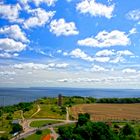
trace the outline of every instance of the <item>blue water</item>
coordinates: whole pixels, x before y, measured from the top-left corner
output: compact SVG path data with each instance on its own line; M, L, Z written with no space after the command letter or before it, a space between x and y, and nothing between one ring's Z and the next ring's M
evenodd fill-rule
M127 98L136 97L140 97L140 89L90 89L72 88L0 88L0 106L10 105L19 103L20 102L28 102L33 101L36 99L43 97L55 97L59 94L61 94L65 96L84 96L82 97L90 96L96 98Z

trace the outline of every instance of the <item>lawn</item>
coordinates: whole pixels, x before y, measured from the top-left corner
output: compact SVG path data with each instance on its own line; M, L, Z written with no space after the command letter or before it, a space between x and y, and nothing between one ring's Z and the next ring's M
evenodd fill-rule
M12 116L13 116L13 119L21 119L21 111L19 110L17 111L15 111Z
M33 134L29 136L26 138L23 139L28 140L41 140L45 135L50 134L50 130L48 129L45 130L44 131L43 129L42 134L38 135L40 134Z
M11 135L9 133L11 130L11 124L10 126L11 121L6 119L7 114L4 114L3 117L0 118L0 131L3 133L0 133L0 136L6 136L10 137Z
M59 121L47 120L43 120L39 121L35 121L31 122L30 126L33 127L41 127L45 125L52 124L61 123L63 121Z
M40 104L40 108L41 108L40 112L39 112L32 118L45 118L60 119L65 119L66 117L66 115L65 114L61 115L61 109L56 105L50 105Z
M25 118L30 118L37 110L37 106L38 105L34 104L32 109L28 111L25 112L24 115Z

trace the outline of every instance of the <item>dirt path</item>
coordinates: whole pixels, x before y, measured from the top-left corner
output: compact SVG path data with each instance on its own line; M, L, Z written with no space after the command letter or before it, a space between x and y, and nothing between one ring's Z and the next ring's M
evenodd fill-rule
M69 122L69 109L70 108L66 107L66 121Z
M26 129L25 127L26 130L20 134L10 140L19 140L23 138L25 138L30 135L35 133L38 129L39 128L32 128L27 125L29 124L28 121L29 120L25 120L24 122L28 122L26 123L27 127ZM68 124L68 123L71 124L75 123L77 121L72 121L66 122L64 119L64 122L50 125L45 126L40 128L40 130L50 129L50 128L62 126ZM51 131L54 136L54 140L56 140L59 135L52 129L51 130Z
M52 126L51 128L49 128L51 131L51 136L52 136L54 140L58 140L57 139L59 136L55 131Z
M40 112L41 109L39 105L37 105L37 111L33 114L32 115L30 118L31 118L37 114L39 112Z
M5 133L5 131L0 131L0 135L1 134Z
M22 126L24 131L26 132L30 131L31 127L30 129L30 121L29 121L24 118L23 111L21 109L21 118L22 118L20 122L20 123ZM37 105L37 110L31 117L31 118L35 115L41 110L39 105Z
M23 122L25 119L23 113L22 109L21 111L20 109L21 114L21 118Z
M56 131L52 128L63 125L70 123L71 125L71 123L75 123L77 121L73 121L69 120L69 109L70 108L66 107L66 120L54 119L48 119L50 118L42 119L25 119L23 115L23 111L21 114L22 114L22 119L20 124L23 126L24 132L19 135L18 136L11 139L12 140L18 140L22 138L24 138L30 135L35 133L38 128L34 128L30 127L30 123L33 121L40 120L52 120L63 121L62 123L54 124L45 126L40 128L42 130L46 129L50 129L52 134L51 134L54 139L54 140L58 140L56 139L60 136L55 132ZM30 117L33 117L35 115L41 110L39 105L38 104L38 108L37 111ZM22 121L23 120L25 121Z

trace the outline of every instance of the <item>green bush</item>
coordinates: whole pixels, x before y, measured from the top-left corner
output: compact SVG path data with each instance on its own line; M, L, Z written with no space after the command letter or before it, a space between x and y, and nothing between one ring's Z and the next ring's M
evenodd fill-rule
M37 130L36 133L37 135L41 135L42 134L42 130Z
M2 136L1 138L0 136L0 140L8 140L10 139L6 136Z
M13 134L17 132L19 132L23 131L23 129L21 125L19 124L12 124L12 131L9 133Z

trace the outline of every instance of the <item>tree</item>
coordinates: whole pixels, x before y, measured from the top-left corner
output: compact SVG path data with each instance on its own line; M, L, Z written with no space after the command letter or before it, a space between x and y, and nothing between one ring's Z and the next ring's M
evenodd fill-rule
M37 130L36 133L37 135L41 135L42 134L42 130Z
M13 134L17 132L21 132L23 129L21 125L19 124L12 124L12 129L11 133Z
M58 128L58 132L60 136L58 139L59 140L117 140L117 135L115 135L115 134L108 125L102 122L96 122L98 123L92 122L90 120L90 115L86 113L87 114L79 114L78 122L76 126L74 127L70 126L66 126L60 127Z
M0 110L0 118L3 114L2 110ZM1 109L1 108L0 108Z
M121 134L125 136L132 135L136 134L135 133L134 129L131 125L127 124L121 129Z
M73 133L73 127L71 126L62 126L58 128L58 132L60 136L61 137L57 140L68 140L72 139Z
M9 140L7 136L2 136L1 138L0 136L0 140Z
M131 139L133 140L135 136L135 131L133 127L129 124L127 124L121 129L120 134L120 139L132 140Z
M78 116L78 119L77 126L80 125L81 126L88 122L90 119L90 115L87 113L83 114L81 112Z
M8 120L12 120L13 118L11 114L11 113L5 118Z

